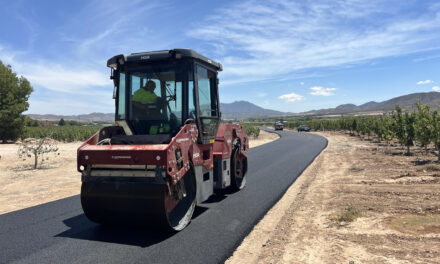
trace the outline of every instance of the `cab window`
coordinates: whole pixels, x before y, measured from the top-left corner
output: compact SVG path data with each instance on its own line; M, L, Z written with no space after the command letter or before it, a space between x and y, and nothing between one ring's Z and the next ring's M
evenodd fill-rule
M125 85L125 73L120 73L119 76L120 76L119 83L118 94L117 120L121 120L125 119L125 90L126 92Z
M218 116L217 96L216 85L216 77L214 72L210 71L202 66L197 65L197 75L198 93L200 112L200 117L214 117Z

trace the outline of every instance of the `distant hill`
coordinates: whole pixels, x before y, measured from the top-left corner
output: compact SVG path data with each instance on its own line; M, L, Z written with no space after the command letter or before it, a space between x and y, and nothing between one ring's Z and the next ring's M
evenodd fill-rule
M440 92L429 92L425 93L415 93L401 96L397 97L381 102L376 102L372 101L358 106L353 104L345 104L338 106L334 108L315 110L304 112L300 114L316 115L339 114L343 114L361 112L384 111L390 111L394 109L396 105L400 105L403 109L412 109L417 100L420 100L421 104L428 104L433 109L437 109L440 105Z
M237 101L232 103L221 103L220 108L222 115L222 119L229 119L236 118L238 119L243 118L260 117L281 116L291 114L291 113L282 112L263 108L249 102L245 101Z
M231 103L221 103L220 108L222 115L223 119L243 118L260 117L279 116L286 115L292 113L286 113L282 112L263 108L249 102L245 101L238 101ZM57 121L62 118L65 120L73 120L83 122L94 122L101 121L110 123L114 121L114 113L90 113L92 114L78 115L73 115L69 116L65 115L41 114L28 114L29 117L36 120L42 120Z
M422 104L427 104L431 106L431 109L437 109L440 105L440 92L429 92L427 93L415 93L397 97L381 102L377 102L371 101L358 106L353 104L343 104L333 108L308 111L296 114L267 109L261 107L246 101L238 101L231 103L221 103L220 108L223 119L240 119L256 117L268 117L294 115L318 115L343 114L363 112L384 111L390 111L394 109L396 105L400 105L403 109L411 109L418 100L420 100ZM97 121L110 123L114 121L114 113L90 113L92 114L66 116L49 114L45 115L33 114L27 114L30 118L38 120L44 120L57 121L62 118L65 120L72 120L86 122L90 122Z
M112 113L90 113L92 114L75 115L69 116L65 115L61 115L45 114L44 115L38 114L30 114L26 115L33 119L38 120L58 121L62 118L65 120L72 120L82 122L107 122L112 123L114 120L115 115Z

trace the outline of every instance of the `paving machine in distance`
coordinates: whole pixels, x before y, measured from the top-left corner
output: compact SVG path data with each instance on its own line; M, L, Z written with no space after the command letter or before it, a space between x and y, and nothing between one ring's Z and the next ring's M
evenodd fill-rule
M222 65L190 49L176 49L114 56L108 60L107 66L111 68L111 78L115 84L114 96L116 107L116 125L103 128L79 147L77 157L77 170L82 173L81 202L85 215L92 221L103 224L109 224L129 221L142 224L153 223L175 231L181 230L189 224L196 206L209 198L216 189L230 188L237 191L245 186L248 167L247 158L249 144L246 132L240 124L220 124L221 113L219 107L218 82L217 73L222 70Z

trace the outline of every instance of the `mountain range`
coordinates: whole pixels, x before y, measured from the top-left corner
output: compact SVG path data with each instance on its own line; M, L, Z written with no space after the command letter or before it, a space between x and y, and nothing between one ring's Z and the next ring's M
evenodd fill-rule
M281 112L276 110L266 109L246 101L238 101L230 103L221 103L220 107L223 119L241 119L255 117L266 117L296 115L317 115L340 114L353 114L361 112L386 111L390 111L394 109L396 105L400 105L403 109L411 109L419 99L422 104L426 104L430 105L431 109L437 109L440 105L440 92L429 92L427 93L415 93L397 97L381 102L370 101L361 105L349 104L343 104L333 108L314 110L298 113ZM68 116L48 114L47 115L33 114L27 114L30 118L38 120L47 120L56 121L62 118L65 120L72 120L86 122L114 122L114 113L93 113L89 114Z
M404 109L412 109L417 101L419 99L421 104L427 104L433 109L437 109L440 105L440 92L428 92L426 93L415 93L401 96L390 99L382 102L378 102L372 101L366 103L358 106L353 104L346 104L340 105L335 108L323 109L317 110L313 110L301 113L303 115L317 115L338 114L357 113L362 112L385 111L390 111L394 109L396 105L400 105Z
M91 114L71 115L65 115L43 114L27 114L28 117L35 120L59 121L61 118L67 121L68 120L72 120L82 122L107 122L111 123L113 122L115 118L115 114L113 113L89 113Z
M293 113L282 112L270 109L266 109L246 101L236 101L232 103L220 103L220 109L222 113L222 119L240 119L254 117L282 116L288 115L292 115Z

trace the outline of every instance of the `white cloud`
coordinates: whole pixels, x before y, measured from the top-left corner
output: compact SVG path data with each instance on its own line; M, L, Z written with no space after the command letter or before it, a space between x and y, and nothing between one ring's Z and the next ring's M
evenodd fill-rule
M439 86L435 86L431 88L433 89L431 90L436 91L440 91L440 87Z
M305 83L304 82L300 82L300 85L304 85Z
M33 86L39 86L54 91L69 93L81 93L85 94L91 92L92 87L101 87L108 86L111 90L113 85L109 77L109 71L106 66L107 54L115 55L128 50L138 51L142 50L133 48L142 42L145 46L145 28L132 26L139 23L139 19L143 17L157 5L153 0L146 4L136 0L127 4L114 1L89 1L84 7L64 20L56 29L56 33L59 37L54 43L54 49L59 48L55 45L63 45L63 52L56 52L61 55L49 60L27 50L18 50L6 47L0 43L0 59L4 62L12 65L13 70L27 78ZM29 18L25 18L19 18L26 26L36 28L38 23ZM130 16L120 16L120 14L130 10ZM85 32L76 30L83 27L89 29ZM108 20L109 17L115 17L118 19ZM40 33L36 32L31 37ZM161 45L159 40L157 45ZM39 92L35 90L34 94Z
M423 80L425 81L420 81L415 84L420 85L428 84L433 83L435 82L431 80Z
M67 68L61 65L47 65L42 64L38 65L33 65L27 69L22 67L16 68L34 85L38 85L54 91L73 93L86 93L91 87L100 86L105 86L112 87L112 84L107 75L106 75L101 72L94 70Z
M273 78L311 68L349 65L383 57L396 56L439 48L437 44L440 40L440 12L436 10L424 10L417 15L409 15L405 10L413 7L411 3L406 4L400 1L329 1L325 0L307 1L250 1L233 4L198 24L187 34L212 44L215 50L223 50L217 55L224 65L224 73L225 81L234 80L245 82ZM377 17L387 17L387 19L381 19Z
M21 53L10 51L0 47L0 57L4 59L4 63L12 65L13 71L17 72L18 75L22 75L28 79L33 86L40 86L53 91L71 93L81 93L86 94L91 92L90 87L101 87L105 86L112 87L112 83L109 79L108 75L94 69L87 65L69 66L58 64L54 64L54 62L45 60L36 60L31 62L22 60L19 58Z
M288 93L290 94L286 94L279 96L279 99L281 99L285 101L286 102L294 102L303 100L304 97L300 95L293 93Z
M320 86L315 86L310 88L313 91L309 94L317 96L331 96L335 94L332 92L336 90L336 88L327 88Z

